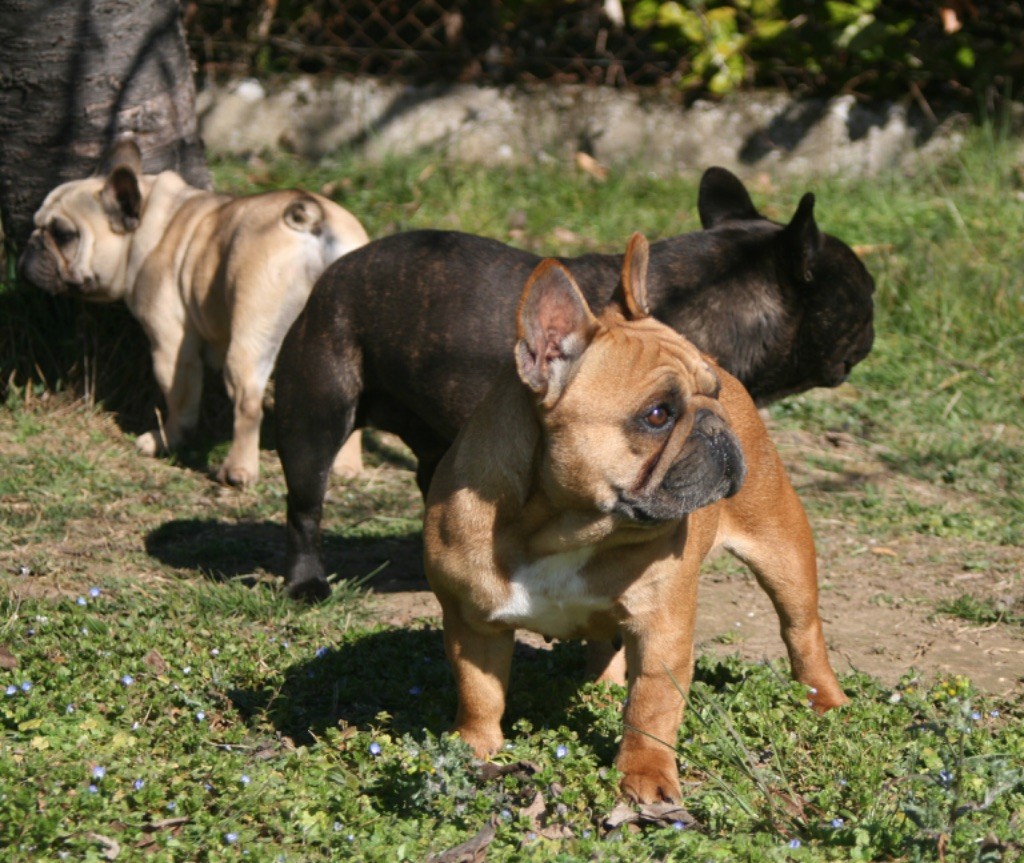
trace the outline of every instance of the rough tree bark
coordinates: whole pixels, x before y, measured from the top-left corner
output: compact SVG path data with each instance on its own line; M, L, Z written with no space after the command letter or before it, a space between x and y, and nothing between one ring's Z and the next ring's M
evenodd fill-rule
M178 0L3 0L0 15L0 222L9 242L19 246L30 232L32 215L49 190L65 180L86 176L96 168L105 150L118 135L132 132L140 142L146 171L174 168L196 186L210 187L195 115L195 92Z

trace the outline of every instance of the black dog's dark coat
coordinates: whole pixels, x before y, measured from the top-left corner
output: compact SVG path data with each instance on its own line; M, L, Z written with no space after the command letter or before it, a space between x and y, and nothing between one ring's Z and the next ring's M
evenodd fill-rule
M286 579L291 595L317 599L328 593L318 546L322 504L333 457L354 428L367 425L398 434L420 461L416 479L425 495L434 468L457 432L512 354L516 306L524 283L541 258L490 239L448 231L414 231L378 240L341 258L324 273L280 349L276 379L277 442L288 488L288 550ZM814 196L805 194L792 221L783 227L758 214L741 182L722 168L705 172L698 197L703 230L651 244L648 289L652 315L674 327L741 380L759 404L817 386L836 386L867 353L872 345L873 280L849 246L819 231L813 216ZM591 254L564 260L594 309L607 303L619 281L623 256Z

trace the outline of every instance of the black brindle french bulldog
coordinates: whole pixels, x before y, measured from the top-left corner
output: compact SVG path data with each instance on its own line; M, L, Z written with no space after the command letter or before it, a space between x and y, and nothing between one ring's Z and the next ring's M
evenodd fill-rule
M522 286L542 258L491 239L448 231L415 231L377 240L337 261L323 274L281 348L276 372L276 435L287 484L287 586L291 597L316 600L329 594L320 552L320 522L327 481L335 454L354 429L368 425L397 434L418 458L417 482L425 495L439 460L507 360L515 340L515 312ZM653 316L680 332L742 382L759 405L817 386L837 386L871 350L874 280L852 250L840 240L820 232L813 215L814 195L805 193L787 226L769 220L757 212L744 185L726 169L710 168L701 180L698 207L704 229L651 244L647 290ZM622 254L589 254L565 260L591 308L602 309L620 281Z

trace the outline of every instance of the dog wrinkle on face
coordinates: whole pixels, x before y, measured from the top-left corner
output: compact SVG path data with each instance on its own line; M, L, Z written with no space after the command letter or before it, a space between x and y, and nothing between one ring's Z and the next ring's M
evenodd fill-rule
M652 319L618 323L599 333L585 353L573 379L556 406L546 416L548 444L545 468L549 498L569 506L574 500L597 502L598 510L623 516L639 526L677 519L714 498L720 487L727 492L733 485L721 478L735 467L730 459L708 447L703 438L696 442L689 440L694 419L702 408L715 417L726 433L732 436L717 404L720 383L714 369L689 341ZM703 458L709 461L696 490L664 487L665 477L688 446L695 469ZM673 417L672 424L663 430L645 429L643 417L662 401ZM595 469L593 453L602 452L601 469ZM615 370L629 371L620 380Z

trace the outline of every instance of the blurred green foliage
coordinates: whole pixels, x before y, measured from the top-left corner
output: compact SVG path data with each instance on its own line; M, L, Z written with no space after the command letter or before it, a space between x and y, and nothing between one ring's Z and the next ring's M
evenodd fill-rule
M653 35L656 50L681 53L689 61L678 85L688 92L723 95L746 85L781 85L798 92L830 95L842 92L896 99L908 96L972 101L975 107L990 108L1001 96L1013 95L1024 75L1024 4L1017 2L970 3L959 0L926 3L919 0L813 0L806 2L787 0L639 0L628 5L630 26Z

